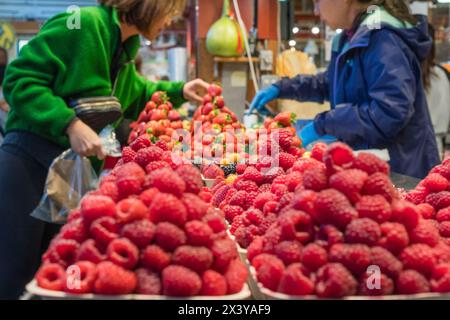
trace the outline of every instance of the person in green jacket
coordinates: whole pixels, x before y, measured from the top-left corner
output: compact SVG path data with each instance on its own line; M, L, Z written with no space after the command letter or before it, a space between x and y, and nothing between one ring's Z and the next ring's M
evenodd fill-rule
M49 167L53 159L69 147L82 156L95 156L102 160L105 156L98 134L77 117L73 109L69 107L69 100L82 98L113 95L121 101L123 117L135 120L153 93L160 90L167 92L175 107L188 100L201 101L197 91L208 87L207 83L199 79L187 83L162 81L153 83L140 76L136 71L134 61L140 46L140 35L152 41L164 27L185 8L185 0L99 0L100 6L88 7L55 16L46 22L36 37L23 47L18 57L7 68L3 84L4 96L11 109L6 123L6 137L0 149L0 244L0 299L15 299L23 292L24 286L33 276L40 262L40 256L46 249L50 240L60 227L33 218L29 215L38 204L41 197ZM113 93L113 82L117 82Z

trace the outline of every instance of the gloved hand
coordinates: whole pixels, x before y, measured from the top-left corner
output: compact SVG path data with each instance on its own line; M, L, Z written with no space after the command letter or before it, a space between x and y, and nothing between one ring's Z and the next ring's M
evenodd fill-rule
M320 136L316 131L314 127L314 123L310 122L302 128L299 134L300 139L301 137L303 147L305 147L314 142L320 139L321 140L327 140L327 142L332 142L338 140L336 138L330 135L326 135Z
M254 110L265 116L270 115L271 113L265 106L267 103L279 97L280 91L276 86L272 85L271 86L265 89L259 91L255 97L252 102L249 110L247 114L250 114L254 112Z

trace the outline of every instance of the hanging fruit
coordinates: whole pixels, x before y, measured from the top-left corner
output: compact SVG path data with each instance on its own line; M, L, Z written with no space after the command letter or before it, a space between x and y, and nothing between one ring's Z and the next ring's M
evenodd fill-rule
M229 0L224 0L223 9L221 18L212 25L207 34L206 42L207 50L212 54L216 56L229 57L234 57L241 56L244 52L244 41L241 29L238 23L234 18L232 13L231 13Z

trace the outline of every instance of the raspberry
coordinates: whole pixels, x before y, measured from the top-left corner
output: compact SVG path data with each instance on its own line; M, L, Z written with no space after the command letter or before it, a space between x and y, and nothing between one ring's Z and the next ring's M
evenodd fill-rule
M114 201L110 198L105 196L97 195L88 195L82 198L80 205L81 209L81 214L84 220L89 223L101 217L105 216L109 216L113 217L115 215L116 211L115 205Z
M226 280L228 288L227 294L234 294L240 292L246 282L248 275L248 271L246 266L239 260L235 259L230 263L228 268L224 276Z
M436 215L436 220L439 222L450 221L450 205L449 207L439 210Z
M225 277L213 270L208 270L203 273L202 278L202 287L200 295L207 296L222 296L227 294L227 283Z
M123 165L118 168L116 173L117 179L116 183L118 188L119 194L119 198L125 198L131 195L139 194L145 181L145 172L137 163L131 162Z
M80 261L82 260L87 261L94 262L92 263L97 264L101 262L106 260L106 255L103 253L101 251L97 246L94 240L93 239L89 239L87 240L81 244L78 254L77 260Z
M306 243L311 239L313 230L313 226L311 216L301 211L295 210L292 209L279 216L279 222L282 232L284 239L289 240L296 240L302 243Z
M388 176L382 173L377 172L369 176L369 177L366 181L362 190L362 195L374 195L378 194L384 196L386 200L390 202L397 197L396 191L391 182Z
M185 235L184 231L175 225L168 222L162 222L157 225L156 230L155 239L156 243L164 249L169 251L173 251L176 248L186 243L187 239L186 235Z
M360 218L369 218L379 223L385 222L389 220L391 216L391 206L383 196L379 195L375 195L371 196L362 196L358 202L357 202L355 207L358 212Z
M355 158L353 162L353 168L358 169L364 171L370 175L379 172L384 174L389 175L389 165L384 161L372 154L367 152L359 152Z
M124 163L133 162L137 153L131 147L127 146L123 148L122 153L122 159Z
M279 259L283 261L285 265L288 265L296 262L300 262L302 257L302 245L297 241L281 241L275 248L275 253Z
M382 273L383 273L390 277L395 279L402 270L403 266L401 262L391 253L387 250L381 247L371 247L371 264L379 267Z
M136 265L139 259L139 249L131 242L125 238L114 239L108 246L107 249L107 255L109 260L118 265L126 269L133 269Z
M246 167L247 169L247 164L243 163L238 163L236 166L236 172L238 175L242 175L245 171Z
M346 296L354 295L356 292L358 283L352 275L342 264L338 263L328 263L319 269L317 274L316 293L318 297L327 298L340 298Z
M266 215L277 212L278 202L274 201L269 201L265 203L263 207L263 213Z
M442 237L450 238L450 221L444 221L439 224L439 232Z
M437 292L446 293L450 292L450 264L438 264L434 269L431 278L430 282L431 288L433 292Z
M153 295L161 295L161 280L158 274L143 268L135 270L137 281L136 294Z
M214 263L212 267L215 270L221 272L225 271L228 267L231 261L238 256L236 245L230 238L224 238L226 239L215 240L210 249L214 257Z
M130 146L133 150L137 152L138 151L141 149L148 147L151 145L151 137L147 134L145 134L140 136L130 144Z
M429 194L427 189L425 187L421 186L417 186L414 190L410 191L405 197L405 200L407 200L417 205L418 204L425 202L425 200L428 195Z
M323 157L328 147L325 143L323 143L319 142L315 144L311 150L311 158L315 159L322 162L323 161Z
M154 237L156 231L156 227L153 223L146 219L141 220L137 220L131 223L127 224L122 228L121 233L122 237L129 239L133 243L138 247L142 248L150 244Z
M417 271L425 275L429 275L433 270L436 264L436 260L433 254L432 250L428 245L424 244L414 244L404 249L400 255L400 259L403 264L405 269L412 269Z
M259 228L253 225L251 225L247 227L238 227L235 231L234 235L236 241L241 248L247 248L254 239L256 235L259 235L258 229Z
M118 201L119 197L119 191L117 186L115 182L105 182L100 185L100 188L96 191L91 193L91 195L101 195L109 197L115 202Z
M263 255L259 255L253 260L252 264L255 268L257 272L257 278L260 283L265 287L273 291L276 291L279 285L280 281L285 269L284 263L276 257L272 255L264 255L264 260L260 262L259 261Z
M339 142L330 144L328 148L323 156L323 161L330 173L331 172L339 171L339 168L348 168L351 166L354 159L353 150L348 146Z
M314 202L316 201L317 197L317 193L313 191L309 190L303 190L305 191L296 192L292 200L292 205L294 209L300 210L305 212L313 216L314 216Z
M261 172L260 172L255 168L250 166L248 167L247 167L245 171L242 175L242 177L243 179L252 181L259 185L263 183L264 179L264 177Z
M360 280L358 292L359 295L368 296L379 296L390 295L394 293L394 284L393 280L384 274L379 274L379 278L375 279L371 273L364 273Z
M418 225L420 218L420 214L415 205L412 204L404 200L397 200L392 203L392 212L391 221L398 222L404 225L408 230L412 230Z
M368 218L359 218L361 219L356 219L351 222L346 228L345 233L345 239L347 243L359 243L366 244L372 246L376 244L381 235L380 227L379 227L378 223Z
M41 266L37 272L35 277L37 282L38 286L44 289L55 291L63 291L66 281L66 275L65 271L63 267L56 263L46 263Z
M363 171L356 169L350 169L348 170L340 171L331 176L329 183L330 187L335 189L341 192L346 195L350 202L355 203L359 201L360 197L360 193L368 177L367 173Z
M109 261L98 263L97 268L97 278L94 285L94 292L98 294L113 295L128 294L133 293L137 285L136 275L131 271L125 269Z
M197 295L200 291L202 287L202 283L201 279L198 274L182 266L172 265L165 268L162 272L163 294L170 296L192 296Z
M278 287L278 291L286 294L293 295L311 295L314 291L314 282L310 279L302 272L303 266L299 263L294 263L286 268L282 276Z
M186 189L185 191L191 193L198 194L202 188L203 187L203 183L200 171L196 168L193 166L189 164L179 166L176 170L176 172L185 183Z
M238 191L238 192L233 194L228 204L242 207L243 209L247 209L249 205L249 204L247 201L247 192L243 191Z
M184 181L176 172L171 169L167 168L162 168L151 173L148 178L149 180L149 186L154 187L165 193L169 193L179 197L182 195L185 190L186 186Z
M91 224L90 229L90 233L93 238L100 244L105 246L109 244L113 240L118 238L119 227L114 218L110 217L103 217L96 220Z
M446 178L445 178L441 175L437 173L430 173L422 182L425 187L426 187L429 192L434 193L440 192L446 190L449 184Z
M223 207L223 211L225 215L225 219L229 222L231 223L234 219L235 217L240 215L243 213L243 209L240 206L226 205Z
M77 219L73 220L68 223L62 227L59 236L64 239L71 239L76 241L79 243L81 243L87 239L88 234L88 230L80 217Z
M318 194L317 198L314 204L314 209L316 214L315 219L322 224L332 224L342 229L346 227L353 219L357 217L357 213L348 200L345 195L336 190L332 189L327 189L322 191Z
M156 245L150 245L143 250L141 254L141 263L144 267L156 272L160 272L166 267L170 264L171 260L170 254L166 252L160 247Z
M438 244L440 239L439 230L433 223L427 220L421 220L416 228L412 229L409 234L411 243L423 243L433 247Z
M428 280L421 274L414 270L406 270L401 272L397 279L396 284L396 292L399 294L415 294L429 292L430 290L430 286Z
M214 233L218 233L226 230L227 227L225 222L223 218L218 214L214 213L208 213L203 217L202 221L208 224L208 226L212 229Z
M75 240L69 239L61 239L55 238L52 242L48 250L50 254L49 259L50 257L50 262L54 263L58 263L65 267L69 266L75 263L77 257L79 253L79 249L80 245Z
M139 198L148 208L151 204L156 194L160 192L159 191L157 188L150 188L144 191L139 195Z
M255 257L262 253L263 253L263 237L259 236L257 236L251 243L247 248L247 258L250 263L253 259Z
M228 191L231 187L229 185L225 185L221 187L214 193L214 195L212 199L212 203L215 207L219 207L220 205L224 200Z
M368 246L360 244L335 244L330 248L329 255L329 261L333 262L337 262L341 263L347 268L354 274L359 275L363 273L367 268L370 264L371 260L371 255L370 249Z
M262 184L259 188L259 192L260 194L263 193L270 192L271 188L271 183L264 183L266 184Z
M437 193L428 195L425 201L431 205L437 210L439 210L445 208L450 207L450 191L442 191Z
M328 184L328 180L326 172L326 170L320 167L316 168L314 168L304 172L303 177L303 184L306 189L314 190L315 191L320 191L327 188Z
M145 166L145 169L148 174L150 174L155 171L164 168L171 168L170 164L164 161L152 161Z
M298 185L302 184L303 180L303 175L298 172L294 171L286 175L286 186L287 186L289 191L292 192L294 192Z
M264 179L263 183L268 184L277 183L281 183L286 184L286 180L285 171L280 167L269 167L267 168L262 168L261 171L263 174Z
M187 243L194 246L208 246L212 243L213 230L206 223L199 221L191 221L185 224L185 231L187 238Z
M281 241L282 237L282 232L281 228L278 223L274 223L269 227L264 235L263 247L263 251L273 253L276 245Z
M430 205L426 203L422 203L418 205L417 204L417 208L423 219L434 219L436 214L436 213L433 207Z
M260 210L252 208L252 209L247 210L245 213L245 215L249 222L254 225L259 225L261 224L264 217L263 214Z
M202 190L198 194L199 198L203 200L204 202L210 204L208 203L212 203L211 202L213 195L211 192Z
M97 275L96 265L91 262L87 261L79 261L69 268L76 268L74 269L67 269L67 279L65 285L64 291L76 294L90 293L94 290L94 285ZM76 270L75 274L70 274L69 270Z
M187 220L187 211L184 205L178 198L171 194L163 193L158 193L155 197L152 203L149 208L151 221L156 222L170 222L175 224L179 226L183 226Z
M297 160L292 167L292 170L298 172L303 173L313 168L320 167L321 167L325 169L325 165L323 163L312 158L302 158L298 160Z
M319 230L316 236L316 240L318 240L326 243L326 247L330 247L335 244L344 242L344 234L335 227L331 225L322 225Z
M287 170L292 167L296 160L296 157L288 153L282 152L278 155L279 166L285 170Z
M143 168L145 168L149 163L153 161L157 161L161 159L163 152L163 150L158 147L154 146L148 146L150 147L140 149L137 153L134 159L134 161L138 164Z
M247 193L255 191L257 192L259 191L259 187L258 186L255 182L247 180L239 180L234 186L237 190L242 191L240 190L247 192Z
M204 178L209 179L224 178L224 172L220 167L215 164L211 164L203 166L202 170L201 170L204 177Z
M70 212L68 215L67 220L68 224L69 223L73 221L81 218L81 211L79 209L75 209L71 211Z
M213 256L209 249L203 247L183 246L179 246L175 251L172 257L173 263L184 266L199 273L200 274L209 269L213 262Z
M326 250L320 246L314 243L311 243L303 248L301 261L304 266L313 271L315 271L327 263L328 259L328 255Z
M271 190L271 192L275 195L277 199L280 199L284 194L288 192L288 188L286 185L282 184L273 184Z
M380 228L381 232L381 237L378 242L378 245L388 250L396 255L402 251L409 243L409 236L407 231L404 225L397 223L387 222L382 224L381 224Z
M281 128L274 131L272 133L272 139L276 141L277 141L281 148L285 150L291 147L293 138L293 134L289 129L285 128Z
M189 193L185 193L181 198L181 200L185 207L187 211L187 220L189 221L202 219L205 214L206 214L208 209L208 205L201 199L196 195L194 194Z
M148 218L148 214L149 212L147 206L143 202L136 198L129 198L120 201L116 206L116 216L117 222L125 224L138 220Z

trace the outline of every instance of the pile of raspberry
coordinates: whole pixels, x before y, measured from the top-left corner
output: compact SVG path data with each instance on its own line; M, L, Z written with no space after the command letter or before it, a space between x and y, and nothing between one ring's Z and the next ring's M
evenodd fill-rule
M431 219L435 219L439 224L438 228L441 236L447 239L447 243L450 244L450 159L446 159L443 163L433 168L425 179L420 182L415 189L406 194L405 199L416 204L425 218Z
M262 236L256 236L247 249L247 256L256 273L257 280L267 289L290 295L313 295L323 298L337 298L356 295L371 296L436 292L450 292L450 252L449 239L440 230L439 222L420 207L400 197L389 178L389 165L372 154L361 152L356 156L346 144L336 143L329 146L319 145L312 151L312 158L297 160L288 175L294 172L300 173L301 181L293 190L285 187L282 197L273 201L278 204L276 209L268 208L267 202L263 206L261 215L266 216L270 212L277 212L275 219ZM286 204L280 202L283 197L292 199ZM269 193L276 197L274 190Z
M200 172L190 164L176 163L161 143L153 144L143 135L135 140L125 152L121 161L100 183L99 189L86 195L82 200L78 209L71 212L67 223L53 241L42 258L42 264L35 277L40 288L77 294L90 293L110 295L129 294L180 296L219 296L241 292L248 275L247 267L239 260L235 243L227 235L225 221L217 211L205 201L208 196L204 190Z

